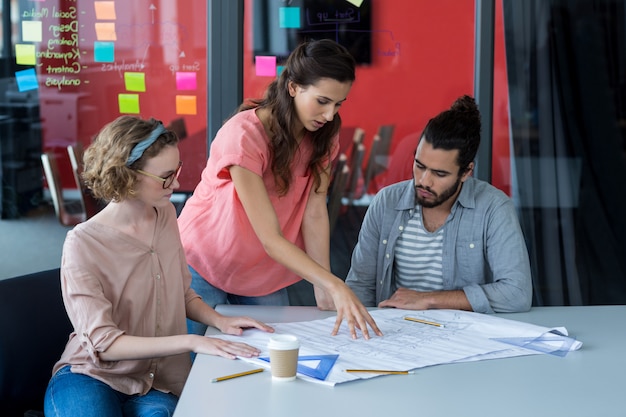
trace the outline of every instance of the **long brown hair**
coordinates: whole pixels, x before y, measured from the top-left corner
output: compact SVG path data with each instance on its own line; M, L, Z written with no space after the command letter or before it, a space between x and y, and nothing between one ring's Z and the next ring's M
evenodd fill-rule
M269 120L271 167L277 186L279 195L284 195L289 189L292 179L291 164L298 148L296 137L297 114L293 99L289 93L288 84L292 82L302 87L313 85L323 78L329 78L342 83L355 81L355 61L346 48L329 39L322 39L302 43L289 55L281 75L268 86L264 98L248 100L239 107L238 111L261 107L271 110ZM322 161L330 156L332 140L341 127L341 119L338 112L333 119L315 132L310 132L314 148L308 168L314 176L314 185L316 192L321 182L320 174L326 167L322 166Z

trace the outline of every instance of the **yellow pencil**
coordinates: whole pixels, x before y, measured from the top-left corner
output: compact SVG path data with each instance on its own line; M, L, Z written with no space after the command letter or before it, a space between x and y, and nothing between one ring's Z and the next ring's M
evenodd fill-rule
M444 325L442 324L430 321L419 319L411 317L405 317L404 319L406 320L420 323L434 326L442 328L444 328Z
M405 371L383 370L379 370L357 369L346 369L345 372L358 373L370 373L391 374L412 374L415 372L411 371Z
M211 382L218 382L235 378L253 374L258 373L264 371L264 368L257 368L259 369L255 369L248 371L238 373L220 377L212 379Z

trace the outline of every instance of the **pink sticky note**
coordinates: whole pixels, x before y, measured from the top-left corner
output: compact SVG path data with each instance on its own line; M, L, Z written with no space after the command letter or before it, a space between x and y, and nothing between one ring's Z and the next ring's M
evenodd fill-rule
M276 56L255 56L256 70L256 76L265 76L276 77Z
M195 72L176 72L176 86L177 90L197 90L197 78Z

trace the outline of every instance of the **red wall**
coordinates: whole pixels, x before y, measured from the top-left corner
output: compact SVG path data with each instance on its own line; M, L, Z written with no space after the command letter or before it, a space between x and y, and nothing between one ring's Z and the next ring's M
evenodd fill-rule
M399 147L401 140L409 135L418 134L432 116L449 107L456 98L464 94L473 94L474 64L474 2L453 0L396 0L390 1L372 0L372 65L358 67L356 81L340 113L345 126L359 126L366 131L365 144L369 145L379 126L386 124L396 124L391 153L397 148L403 155L392 161L391 172L378 178L377 187L411 176L412 153L416 147L409 144ZM507 180L502 179L501 154L508 156L508 127L506 95L506 76L503 65L503 49L497 57L501 62L496 65L496 94L504 94L504 100L498 98L495 102L497 122L504 127L494 128L494 137L498 143L494 148L494 167L498 163L498 170L494 169L494 185L507 190ZM256 76L253 62L251 17L253 0L246 0L244 26L244 97L260 97L271 78ZM500 2L498 0L498 36L503 36ZM503 39L498 39L496 47L503 47Z
M495 21L494 70L494 91L493 114L493 133L492 180L492 184L510 195L511 191L510 152L510 141L508 103L508 80L506 70L506 62L504 38L504 29L502 7L502 0L496 0Z

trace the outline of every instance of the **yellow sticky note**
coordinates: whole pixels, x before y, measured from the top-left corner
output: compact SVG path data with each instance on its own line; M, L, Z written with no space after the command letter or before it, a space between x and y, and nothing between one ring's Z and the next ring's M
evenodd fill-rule
M364 0L346 0L350 3L356 6L356 7L360 7Z
M22 41L27 42L42 42L42 21L22 21Z
M115 23L111 22L99 22L95 24L95 28L97 40L102 41L113 41L117 40L116 37Z
M180 95L176 95L176 113L178 114L197 115L197 100L196 96Z
M22 65L36 65L35 45L31 44L16 44L15 49L16 63Z
M146 91L145 82L145 74L138 72L125 72L124 75L125 86L127 91L131 91L144 92Z
M116 18L115 5L115 1L94 1L94 5L96 17L97 20L115 20Z
M139 98L139 94L118 94L118 101L120 113L129 114L140 114Z

